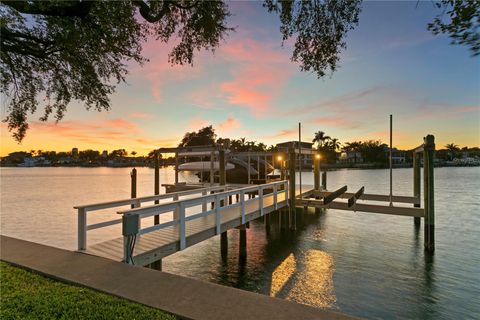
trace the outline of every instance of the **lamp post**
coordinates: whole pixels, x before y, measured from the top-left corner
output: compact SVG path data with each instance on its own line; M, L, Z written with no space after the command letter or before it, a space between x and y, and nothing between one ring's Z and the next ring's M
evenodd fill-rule
M281 180L284 180L285 178L284 171L284 167L283 163L284 164L282 155L278 155L277 158L277 160L280 166L280 176Z

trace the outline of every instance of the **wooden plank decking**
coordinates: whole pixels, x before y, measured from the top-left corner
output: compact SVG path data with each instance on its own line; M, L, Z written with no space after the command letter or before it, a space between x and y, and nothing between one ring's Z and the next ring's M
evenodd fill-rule
M133 254L135 264L140 265L146 265L176 252L180 250L179 229L178 225L167 227L137 237L136 243ZM207 216L191 220L186 222L186 247L189 247L216 235L216 223L214 213ZM92 255L104 257L116 261L123 261L123 237L113 239L90 246L84 252ZM221 232L237 227L241 225L241 206L223 208L221 214ZM259 198L254 198L245 204L245 221L247 222L255 219L261 216L259 205ZM266 195L263 199L263 213L267 214L275 210L274 201L273 196ZM281 208L287 205L284 194L279 194L277 198L277 208Z

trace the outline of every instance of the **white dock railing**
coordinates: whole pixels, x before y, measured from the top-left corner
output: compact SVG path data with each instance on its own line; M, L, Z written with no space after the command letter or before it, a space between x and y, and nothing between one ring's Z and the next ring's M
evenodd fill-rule
M142 203L168 199L177 200L181 197L199 194L206 195L210 192L221 192L233 189L234 188L238 188L238 186L233 186L230 185L226 186L218 186L210 187L178 192L135 198L121 200L85 205L76 206L73 208L77 209L78 215L78 251L86 250L87 244L87 231L123 223L121 218L88 225L87 224L87 213L100 210L120 207L127 205L132 205L136 208L140 207Z
M240 215L242 224L246 223L246 212L245 207L248 203L258 201L258 209L262 217L264 214L264 199L272 196L274 209L278 209L278 194L285 193L285 200L288 204L288 180L274 182L260 185L255 185L221 192L209 195L174 201L167 203L132 209L118 212L120 214L131 217L136 215L133 220L141 221L141 219L169 212L178 212L178 216L174 215L174 219L170 221L141 229L140 222L138 229L132 235L124 235L124 261L129 262L132 260L130 242L127 237L134 235L141 235L175 225L179 225L179 232L180 250L186 249L186 222L213 214L215 214L215 224L216 234L221 234L221 220L222 212L230 208L240 207ZM186 216L185 212L188 207L202 206L201 212ZM259 198L245 199L245 195L251 193L257 193ZM238 202L233 203L229 203L228 199L234 196L238 196ZM214 208L209 210L205 210L208 203L215 203ZM266 194L265 190L272 191Z

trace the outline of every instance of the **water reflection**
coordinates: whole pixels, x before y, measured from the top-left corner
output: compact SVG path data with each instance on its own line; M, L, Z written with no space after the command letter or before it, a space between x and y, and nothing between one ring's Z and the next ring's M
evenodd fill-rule
M480 304L476 303L480 294L480 229L480 217L478 207L480 198L480 171L476 168L437 168L435 173L436 183L436 225L437 245L434 258L423 251L423 225L415 227L412 218L332 210L316 215L314 209L297 218L297 231L282 230L278 216L272 219L270 231L266 232L263 221L254 221L247 233L247 259L239 259L238 230L228 231L229 244L228 255L223 261L220 252L220 237L215 237L164 259L163 264L164 271L338 311L365 318L384 319L464 319L473 318L480 314ZM71 205L78 203L97 202L129 196L129 168L28 168L0 168L2 181L0 209L2 233L12 236L71 249L76 246L76 215ZM384 193L388 188L388 170L342 170L329 173L329 187L334 189L347 184L350 190L364 186L369 193ZM411 169L394 169L395 194L412 195ZM146 168L138 168L138 195L143 196L151 194L153 170ZM161 170L161 183L173 182L174 172L170 169ZM92 243L104 237L93 232L88 240ZM109 236L119 236L121 229L107 230ZM313 177L305 174L303 180L307 185L313 181ZM93 214L90 222L99 222ZM69 185L69 192L65 193L65 184ZM47 184L50 188L37 188Z
M273 271L272 276L271 291L270 295L310 305L316 307L325 308L330 307L335 303L336 299L333 288L333 259L328 253L312 249L296 258L292 253Z
M296 270L297 264L294 255L290 254L273 272L271 277L270 292L270 296L275 297L280 293L287 283L293 276Z

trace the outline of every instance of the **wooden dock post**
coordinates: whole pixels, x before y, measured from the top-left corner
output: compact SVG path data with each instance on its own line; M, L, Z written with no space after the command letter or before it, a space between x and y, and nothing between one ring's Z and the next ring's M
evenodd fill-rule
M225 150L221 149L218 154L219 158L219 182L222 186L226 185L226 167ZM226 232L221 233L221 253L222 257L226 257L226 256L228 252L228 242L227 231L224 231ZM225 201L221 199L220 205L221 207L225 205Z
M320 190L320 154L316 154L314 157L314 190L317 192L321 191ZM315 213L318 214L320 213L320 208L315 208Z
M245 259L247 256L247 228L245 224L239 227L239 256L241 259Z
M132 199L137 197L137 172L136 168L133 168L130 175L131 177L131 197ZM135 206L133 203L131 206L132 210Z
M435 218L434 209L434 164L433 162L435 149L434 136L432 135L427 135L424 139L424 210L425 214L424 221L424 246L426 251L433 253L435 248L434 225L434 216Z
M251 167L250 154L248 154L248 160L247 175L247 184L250 184L251 174Z
M327 190L327 173L328 172L324 171L322 173L322 190Z
M155 158L154 179L154 194L159 196L160 192L160 187L159 166L159 153L155 152L154 156ZM150 264L150 268L156 270L161 271L162 269L162 260L160 259ZM154 224L156 225L160 223L160 216L155 214L154 219ZM178 162L176 162L175 172L176 176L176 180L177 179L178 171L178 165L177 167ZM159 204L159 200L157 200L153 203L158 204Z
M296 160L296 156L294 146L290 146L289 151L289 205L290 209L289 211L290 215L290 219L288 219L290 223L290 228L295 231L296 227L296 186L295 182Z
M212 151L210 154L210 176L209 181L210 179L210 185L213 186L214 182L214 167L215 153Z
M416 152L414 150L413 157L413 195L416 199L415 200L414 207L420 207L421 187L421 183L420 178L421 180L420 167L420 160L419 156L421 156ZM420 217L414 217L414 225L416 226L420 226L421 222Z
M267 231L270 229L271 221L271 216L270 218L271 213L269 213L264 215L264 224Z
M178 168L179 164L178 152L176 152L175 155L175 184L176 186L179 182L179 172Z
M158 152L155 152L154 155L155 159L154 176L154 193L155 195L159 195L160 193L160 187L159 168L159 156ZM160 223L160 219L159 215L155 215L154 218L154 224L156 225ZM153 203L158 204L159 204L159 201L157 200Z

